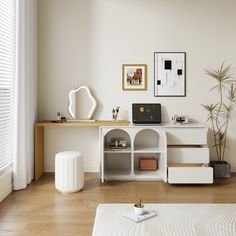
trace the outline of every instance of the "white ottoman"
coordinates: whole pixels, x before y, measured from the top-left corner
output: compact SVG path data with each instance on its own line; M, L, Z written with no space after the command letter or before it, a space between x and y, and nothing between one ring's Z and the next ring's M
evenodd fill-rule
M55 155L55 186L58 191L65 193L69 193L76 192L83 188L84 184L84 175L83 158L81 154L81 153L73 151L68 151L64 152L61 152Z

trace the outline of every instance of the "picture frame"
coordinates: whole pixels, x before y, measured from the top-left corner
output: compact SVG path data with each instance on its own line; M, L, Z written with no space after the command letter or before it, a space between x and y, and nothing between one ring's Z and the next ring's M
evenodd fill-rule
M122 67L122 89L125 90L146 90L147 88L147 65L145 64L123 64Z
M154 97L185 97L186 95L186 52L154 52Z

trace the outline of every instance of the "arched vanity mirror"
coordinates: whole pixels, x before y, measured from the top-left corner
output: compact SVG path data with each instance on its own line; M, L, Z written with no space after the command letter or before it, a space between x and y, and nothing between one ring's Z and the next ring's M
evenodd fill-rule
M78 88L74 89L69 92L69 113L72 118L76 120L90 120L92 117L96 108L97 104L96 100L95 99L91 93L90 89L86 86L79 86Z

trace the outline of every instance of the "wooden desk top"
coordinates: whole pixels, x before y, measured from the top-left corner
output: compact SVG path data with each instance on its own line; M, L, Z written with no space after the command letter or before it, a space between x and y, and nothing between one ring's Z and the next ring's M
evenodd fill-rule
M91 120L85 121L74 121L70 120L70 121L63 122L45 121L39 122L35 124L35 126L48 127L52 126L65 127L73 127L78 126L91 127L108 126L127 126L129 125L129 121L125 120L111 121L113 120L101 120L89 121Z

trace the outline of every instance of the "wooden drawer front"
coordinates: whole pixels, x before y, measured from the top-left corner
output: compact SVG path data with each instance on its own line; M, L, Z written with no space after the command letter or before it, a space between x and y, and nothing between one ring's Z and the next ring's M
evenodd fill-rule
M168 148L167 151L167 158L168 162L175 163L209 163L209 149L207 148L180 148L176 147L178 148Z
M207 143L207 128L168 128L166 129L167 137L167 144L170 145L206 145Z
M210 167L169 167L168 170L168 183L175 184L209 184L213 183L213 169Z

